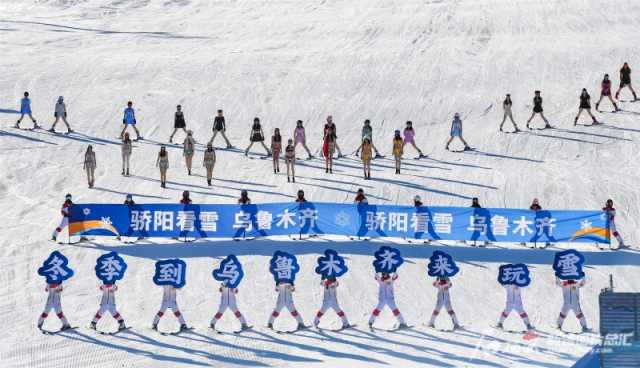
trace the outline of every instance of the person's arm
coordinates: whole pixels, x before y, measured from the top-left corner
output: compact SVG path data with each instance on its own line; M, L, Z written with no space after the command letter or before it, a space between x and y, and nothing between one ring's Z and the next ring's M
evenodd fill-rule
M87 162L87 155L85 152L85 157L83 163L83 170L86 170Z
M160 159L160 155L159 153L157 159L156 163L156 167L160 166L159 165Z

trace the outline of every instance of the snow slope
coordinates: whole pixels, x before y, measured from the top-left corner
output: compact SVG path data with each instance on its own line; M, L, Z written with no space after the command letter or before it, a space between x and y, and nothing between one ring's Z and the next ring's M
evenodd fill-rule
M56 245L46 241L59 220L57 211L67 191L79 202L119 202L130 192L140 202L174 202L186 188L197 202L233 203L240 189L248 189L253 202L290 201L300 187L310 200L350 202L357 187L364 188L373 203L406 204L418 193L426 204L466 205L474 195L487 207L525 207L537 196L545 208L598 209L607 198L613 198L619 213L617 222L627 242L635 246L640 239L637 180L640 103L622 102L623 113L598 115L606 125L572 127L580 89L586 86L595 99L602 74L608 72L617 85L617 69L627 60L635 71L639 64L637 27L640 4L633 1L520 1L399 1L381 0L323 1L89 0L19 1L0 0L0 118L0 171L0 206L4 212L0 245L0 322L9 332L0 337L0 362L9 367L88 366L172 367L177 366L297 366L304 364L331 366L569 366L590 349L589 340L575 344L549 327L560 307L560 292L553 284L549 266L554 250L526 250L509 245L487 249L447 247L462 264L462 273L454 279L453 303L468 331L452 334L424 329L436 295L425 275L426 259L437 246L398 245L410 261L402 267L397 288L399 306L415 330L374 334L360 329L339 334L306 332L293 336L268 333L262 328L242 336L214 336L204 329L217 305L216 285L209 275L215 261L231 252L239 254L247 273L240 294L240 307L254 325L262 327L275 300L266 262L276 248L299 253L302 267L296 295L298 308L309 323L322 297L312 266L318 253L330 246L349 255L351 270L341 283L341 303L351 319L362 327L375 303L376 287L369 262L379 242L359 243L336 239L305 243L265 240L247 243L200 242L187 245L155 240L129 246L103 240L75 246ZM245 148L252 118L259 116L268 135L276 126L288 137L298 119L305 120L310 148L319 149L324 117L331 113L338 127L339 143L346 154L355 151L364 118L372 119L375 144L389 155L393 131L413 119L418 143L430 157L423 161L405 160L402 176L394 175L392 160L375 161L371 181L361 180L360 162L352 158L336 161L333 176L325 176L321 160L306 161L298 167L299 183L287 185L284 175L272 175L270 160L249 159L233 151L219 151L213 188L207 188L202 167L187 177L179 148L170 148L169 188L161 190L154 164L159 144L169 138L175 104L182 104L189 127L201 143L209 139L214 110L224 108L232 144ZM97 336L84 329L64 336L44 337L34 327L45 297L35 269L53 248L65 252L78 274L67 285L63 298L64 309L74 324L87 325L99 301L93 269L95 258L106 249L117 249L131 265L118 296L121 311L134 330L116 337ZM494 279L500 262L525 261L534 267L534 282L524 295L527 310L543 335L533 343L524 343L520 336L486 330L498 316L504 296ZM160 300L160 290L150 282L154 260L170 256L188 259L188 286L178 296L188 321L198 328L193 335L162 337L147 329ZM589 282L583 292L585 314L597 333L597 295L612 273L619 290L640 292L638 248L616 252L586 248ZM81 133L68 136L12 129L23 91L30 91L35 118L49 127L56 97L64 94L73 128ZM560 129L498 135L503 93L512 93L515 117L521 126L528 116L533 89L542 89L547 117ZM122 110L129 99L134 101L145 140L135 144L131 178L121 178L118 140ZM451 117L458 110L464 118L466 138L479 152L458 154L443 151ZM95 147L98 163L96 188L88 190L81 164L87 143ZM387 314L379 323L391 327L393 319Z

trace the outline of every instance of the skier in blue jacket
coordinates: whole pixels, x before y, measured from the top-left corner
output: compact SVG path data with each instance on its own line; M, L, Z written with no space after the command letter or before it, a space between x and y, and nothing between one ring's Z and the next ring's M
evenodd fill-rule
M21 103L20 112L21 116L20 117L17 121L15 127L16 128L20 129L19 123L20 124L25 115L28 115L34 124L34 129L36 129L40 128L36 121L32 115L31 105L31 101L29 98L29 94L28 92L24 92L24 98L21 99Z
M450 135L450 139L447 141L445 149L449 151L449 146L455 137L457 137L461 140L464 145L464 150L471 150L471 147L467 143L462 136L462 123L459 113L455 113L454 118L452 122Z
M124 113L123 121L124 127L120 135L121 140L122 139L126 130L129 125L131 125L136 133L136 140L142 139L136 125L135 111L132 105L134 104L130 100L127 104L127 108L125 108Z

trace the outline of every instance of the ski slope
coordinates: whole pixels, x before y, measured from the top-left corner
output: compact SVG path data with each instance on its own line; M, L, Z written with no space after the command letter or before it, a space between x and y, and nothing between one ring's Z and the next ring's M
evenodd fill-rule
M0 337L0 360L5 367L341 366L568 367L592 348L598 328L597 296L612 274L618 291L640 291L638 163L640 102L631 103L629 91L623 91L620 114L597 114L604 126L572 126L583 86L597 101L602 74L609 73L616 88L621 63L630 62L635 85L640 87L639 21L640 3L633 1L560 0L556 1L494 0L479 1L301 0L203 0L0 0L0 171L0 206L4 214L0 230L0 324L6 332ZM281 238L248 242L211 241L186 244L152 239L129 246L105 239L69 246L48 242L66 192L73 193L75 202L120 203L129 192L137 202L177 202L183 190L189 190L195 202L234 203L241 189L247 189L253 203L292 201L298 188L312 201L350 202L360 186L374 204L407 204L418 193L426 204L466 206L475 195L485 207L526 207L535 196L548 209L594 209L612 197L618 211L616 222L630 249L612 252L585 245L588 283L582 291L584 313L594 333L578 337L551 329L561 305L561 292L554 284L550 265L555 249L532 250L509 244L482 249L460 246L446 247L462 267L452 290L453 305L466 331L449 333L425 328L437 295L426 275L426 258L445 245L422 246L391 239L407 258L395 287L398 304L413 330L371 333L364 326L378 295L370 261L382 241L354 242L339 238L299 242ZM408 147L402 175L394 175L392 159L374 160L371 181L363 181L360 161L351 156L334 162L334 175L325 175L321 160L299 162L297 184L287 184L285 174L273 175L270 161L244 157L240 152L219 150L212 188L206 185L200 145L194 161L195 175L187 176L180 148L171 147L167 189L161 189L155 160L160 144L166 143L173 128L173 111L181 103L189 128L200 143L208 141L215 110L224 108L230 141L242 150L247 146L251 119L260 117L267 136L278 126L288 139L298 119L304 120L310 149L319 150L325 116L332 114L343 153L352 153L359 143L362 121L371 118L375 145L390 158L393 132L413 120L418 145L430 158L418 161ZM322 290L313 271L316 256L329 246L348 256L350 271L340 282L340 302L357 329L340 333L307 331L292 335L273 334L263 327L276 300L267 261L277 248L298 254L301 267L295 296L298 309L308 324L322 301ZM189 324L197 327L192 334L161 336L148 329L162 294L151 280L155 260L168 257L183 257L188 263L187 285L177 298ZM106 250L118 250L130 265L117 296L119 309L133 330L116 336L102 336L85 329L99 304L98 282L93 271L96 258ZM214 264L233 251L243 263L246 276L240 288L239 307L256 329L243 335L215 335L206 328L220 298L211 275ZM499 264L523 261L531 266L533 282L524 292L525 307L541 336L528 343L519 335L491 330L503 306L504 292L495 280ZM35 274L43 259L55 248L67 256L77 275L64 286L63 309L78 332L55 336L42 336L34 326L45 301L44 281ZM64 95L74 135L12 129L23 91L30 91L34 116L48 129L57 97ZM514 115L521 128L529 116L534 89L541 89L546 116L557 129L499 135L503 94L512 93ZM119 136L123 108L132 99L144 140L134 144L131 178L121 177ZM444 150L454 112L462 113L465 139L478 151L454 154ZM95 189L88 189L81 162L88 143L94 146L98 164ZM166 317L159 328L167 330L178 328L172 316ZM329 312L322 325L337 328L339 320ZM378 323L388 329L394 320L387 310ZM293 329L293 320L286 316L275 327ZM514 314L506 321L508 329L522 327ZM230 314L220 326L229 331L236 325ZM576 332L579 325L570 315L565 327ZM115 328L115 322L103 317L104 328ZM53 317L44 326L57 329L58 321ZM440 316L437 326L448 327L446 316Z

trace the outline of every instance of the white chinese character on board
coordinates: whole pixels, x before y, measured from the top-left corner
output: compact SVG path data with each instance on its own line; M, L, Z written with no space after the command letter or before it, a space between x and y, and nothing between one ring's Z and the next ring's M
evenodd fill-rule
M434 213L433 220L433 224L435 232L445 234L451 234L452 230L453 216L449 213Z
M234 221L233 228L238 229L242 228L246 230L246 231L250 231L254 228L251 222L251 214L245 212L241 210L240 212L235 213L235 217Z
M366 213L365 224L366 228L371 231L384 230L384 226L386 222L386 216L384 212L377 212L367 211Z
M177 220L177 225L181 231L195 231L195 215L194 211L178 211Z
M486 220L488 219L484 216L477 215L473 215L469 217L469 227L466 229L469 231L478 232L482 235L486 235L487 231L487 225Z
M533 221L527 221L525 217L521 216L522 217L518 220L513 221L514 224L517 225L512 232L515 234L519 234L521 236L525 236L527 232L529 234L533 234L533 231L530 226L531 225L533 224Z
M119 260L112 256L102 259L98 272L104 279L108 280L112 280L115 278L120 276L123 268Z
M408 214L406 213L391 212L389 215L389 230L391 231L395 230L399 232L408 232Z
M154 230L167 231L173 231L173 211L155 211L153 216L154 218Z
M259 231L260 230L271 230L272 227L273 217L272 213L267 211L261 210L257 212L256 217L257 222Z
M499 235L504 236L508 235L508 231L509 225L508 218L503 216L498 215L494 215L491 219L491 225L492 233L495 235Z
M316 227L316 223L318 216L318 211L311 208L304 208L299 211L299 217L300 227L308 226L312 228Z
M556 220L557 219L546 217L542 218L537 218L536 221L537 234L538 236L542 235L546 233L549 237L553 235L553 231L556 226L555 222Z
M418 233L419 232L427 232L428 230L428 223L430 219L429 214L425 212L423 213L413 213L411 219L411 228L412 228L414 232Z
M201 226L201 230L207 232L217 232L217 221L219 220L219 216L217 212L213 211L203 211L199 213L199 218Z
M178 263L170 263L166 264L161 264L158 273L157 281L162 282L172 282L176 284L180 284L182 280L182 264Z
M141 211L133 210L135 211L131 211L131 226L132 230L137 231L148 231L152 220L151 213L149 210Z
M453 269L451 264L449 264L449 260L441 255L439 255L434 261L433 267L434 273L441 275L447 275L452 274L454 270Z
M290 226L296 225L294 219L296 214L288 211L290 210L286 209L285 209L283 213L276 216L276 217L280 219L276 222L276 226L279 227L283 227L284 229L288 229L289 225Z
M564 277L573 276L580 276L577 265L580 261L580 258L574 254L571 253L560 256L556 264L556 265L559 270L560 275Z
M279 279L290 279L292 274L292 268L293 260L290 258L282 256L278 256L275 262L276 266L274 270L277 274Z

